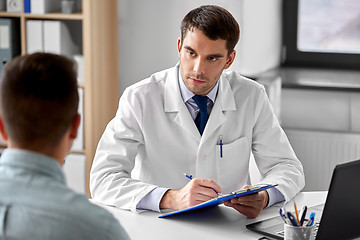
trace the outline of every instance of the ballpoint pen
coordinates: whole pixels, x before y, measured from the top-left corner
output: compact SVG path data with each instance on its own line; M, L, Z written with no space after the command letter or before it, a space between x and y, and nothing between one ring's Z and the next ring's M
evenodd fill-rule
M312 226L314 224L315 218L315 214L313 211L310 215L309 220L306 226Z
M296 220L296 219L292 213L288 212L287 213L288 218L293 226L299 226Z
M224 157L223 156L223 139L221 135L219 140L220 150L220 158Z
M300 212L300 222L301 226L302 226L305 219L305 218L307 211L307 206L303 206Z
M184 173L185 177L186 177L191 180L193 179L193 176L189 174ZM215 191L215 193L219 195L219 194L214 188L210 187L208 187L204 186L204 187L209 188Z
M186 177L191 180L193 179L193 176L188 174L184 173L185 177Z
M284 208L280 208L279 211L279 213L281 217L286 224L290 224L289 220L288 222L287 214L286 210Z

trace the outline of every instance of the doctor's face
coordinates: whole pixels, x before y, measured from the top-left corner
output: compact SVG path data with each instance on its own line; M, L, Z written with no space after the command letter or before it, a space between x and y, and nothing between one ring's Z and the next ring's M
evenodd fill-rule
M216 84L223 70L229 68L235 57L235 50L228 57L228 51L226 47L226 40L221 39L213 40L210 39L202 33L202 31L196 28L192 28L194 29L188 30L182 42L180 37L178 40L178 51L180 59L180 73L184 83L188 89L197 95L205 95L211 91Z

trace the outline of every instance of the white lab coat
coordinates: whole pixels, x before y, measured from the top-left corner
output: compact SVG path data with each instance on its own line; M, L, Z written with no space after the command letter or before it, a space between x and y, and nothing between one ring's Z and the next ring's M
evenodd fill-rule
M93 198L105 204L135 211L140 200L157 186L175 189L181 188L190 181L182 175L187 172L198 178L210 178L221 186L224 193L236 190L248 183L249 157L252 151L259 170L264 178L262 183L279 184L277 188L288 201L303 188L305 183L302 165L295 155L273 112L263 86L234 72L224 73L220 77L217 97L202 136L200 134L181 96L178 81L178 66L156 73L150 77L127 88L120 99L118 111L106 128L97 148L90 175L90 190ZM220 136L223 140L223 156L221 159L219 141Z

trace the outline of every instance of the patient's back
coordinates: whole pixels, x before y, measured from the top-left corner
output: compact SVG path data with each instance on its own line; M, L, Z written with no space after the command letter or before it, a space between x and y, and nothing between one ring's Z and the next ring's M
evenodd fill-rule
M0 161L0 239L74 239L128 239L128 236L117 220L109 213L103 209L90 203L85 195L78 194L68 188L65 184L65 179L61 167L54 161L50 163L48 158L35 154L25 154L26 158L17 158L24 152L18 151L9 151L2 154Z

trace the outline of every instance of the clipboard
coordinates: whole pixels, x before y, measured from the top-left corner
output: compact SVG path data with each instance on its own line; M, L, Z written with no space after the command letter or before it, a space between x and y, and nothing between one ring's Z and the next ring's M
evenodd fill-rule
M228 194L219 194L219 196L208 201L202 203L182 210L174 211L160 215L158 218L163 218L177 214L179 214L185 212L196 210L202 208L214 206L216 206L224 202L237 197L253 194L263 190L278 186L278 184L261 184L248 188L244 189L240 189L236 191L232 192Z

